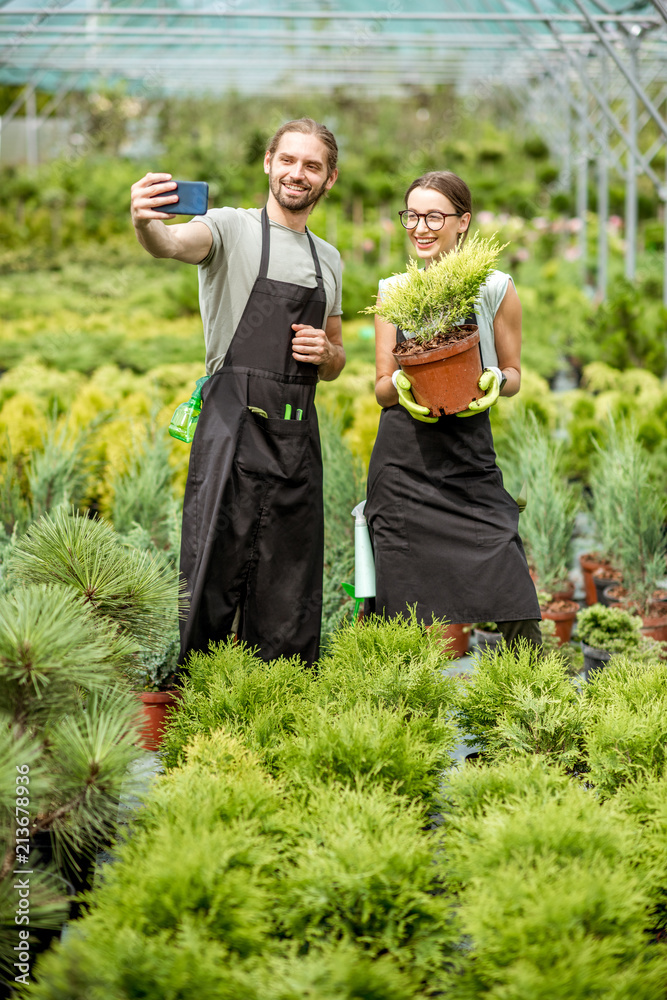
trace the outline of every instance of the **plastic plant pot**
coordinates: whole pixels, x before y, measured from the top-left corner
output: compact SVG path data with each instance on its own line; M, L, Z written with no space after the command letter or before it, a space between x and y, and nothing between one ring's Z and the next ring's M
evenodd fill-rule
M458 329L467 332L465 336L442 345L430 348L426 345L422 351L406 354L401 351L402 344L393 349L394 357L411 382L412 392L417 403L428 407L432 416L452 415L467 409L471 401L481 398L484 394L477 384L482 373L481 356L479 346L480 337L477 325L468 324Z

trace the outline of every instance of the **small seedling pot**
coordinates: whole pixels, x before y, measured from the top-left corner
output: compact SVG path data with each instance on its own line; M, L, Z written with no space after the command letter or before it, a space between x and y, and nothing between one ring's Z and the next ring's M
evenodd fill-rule
M401 351L401 343L393 351L395 359L411 382L412 392L417 403L427 407L433 417L456 414L467 409L471 401L481 398L485 393L477 386L482 370L481 356L479 347L480 337L478 327L472 324L467 324L458 328L463 332L463 336L446 344L433 347L425 346L422 351L406 354Z

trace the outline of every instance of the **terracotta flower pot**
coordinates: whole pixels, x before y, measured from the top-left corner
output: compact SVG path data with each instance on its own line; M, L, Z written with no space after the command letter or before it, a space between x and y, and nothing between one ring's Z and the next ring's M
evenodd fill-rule
M567 579L555 585L552 595L552 601L570 601L574 598L575 586L574 581Z
M667 611L662 613L656 609L651 609L651 613L647 615L642 615L642 620L643 624L641 630L644 635L659 641L667 642Z
M143 723L138 742L146 750L153 751L160 747L167 719L168 710L175 708L178 704L180 699L180 691L174 689L167 691L142 691L136 693L143 706Z
M479 346L480 337L477 325L465 324L458 329L468 331L467 335L435 347L426 347L419 351L413 349L414 353L405 353L403 343L393 349L394 357L411 382L413 395L417 403L428 407L432 416L451 415L465 410L473 399L478 399L485 394L477 385L482 372L481 356Z
M579 556L580 567L582 571L586 605L589 606L598 602L597 593L593 576L593 572L597 569L605 565L605 561L593 553L584 553Z
M570 641L573 625L580 607L576 602L569 600L561 600L559 601L552 601L547 605L541 607L541 611L542 619L550 620L554 621L556 634L559 640L559 646Z
M451 656L458 658L465 656L467 654L469 645L470 625L468 624L449 623L442 632L443 646L444 650Z

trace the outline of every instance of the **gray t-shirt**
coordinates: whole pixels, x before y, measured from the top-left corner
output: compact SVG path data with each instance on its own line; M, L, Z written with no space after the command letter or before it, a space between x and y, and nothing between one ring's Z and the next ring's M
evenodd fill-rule
M209 254L199 265L199 296L206 348L206 372L212 374L221 368L227 350L241 318L259 270L261 258L261 209L236 209L227 207L211 210L204 216L198 216L191 221L204 222L211 231L214 240ZM268 278L314 288L317 283L313 259L307 234L297 232L270 220L270 250ZM328 317L342 315L341 296L342 279L340 255L334 247L311 233L319 257L326 295L325 325Z

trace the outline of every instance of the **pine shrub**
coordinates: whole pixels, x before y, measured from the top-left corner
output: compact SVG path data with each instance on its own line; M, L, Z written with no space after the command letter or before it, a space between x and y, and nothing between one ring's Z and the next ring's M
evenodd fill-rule
M279 932L301 943L301 950L330 941L357 943L375 957L389 954L404 971L418 972L426 981L442 972L450 960L455 940L451 898L442 893L432 858L441 845L438 833L424 830L425 812L420 805L367 782L360 782L352 788L314 786L300 824L297 842L281 872L274 910Z
M174 503L171 487L172 471L169 461L169 451L165 439L153 429L150 436L132 457L129 467L124 473L112 478L109 485L113 495L111 507L111 519L116 530L122 534L130 532L135 524L145 530L156 545L163 549L169 542L169 521Z
M69 513L60 507L33 524L13 548L11 555L10 573L19 584L57 582L82 598L98 616L112 622L118 630L137 641L138 646L160 645L169 640L179 605L179 585L176 571L153 560L148 553L123 547L111 524L102 520L89 518L79 512Z

